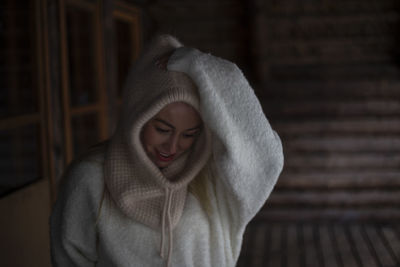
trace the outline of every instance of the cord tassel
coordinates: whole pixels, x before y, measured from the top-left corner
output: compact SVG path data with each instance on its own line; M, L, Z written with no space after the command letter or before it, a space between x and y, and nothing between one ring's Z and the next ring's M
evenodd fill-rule
M165 255L164 254L165 232L165 223L168 206L168 198L169 192L168 188L166 188L164 205L162 215L161 221L162 219L161 226L161 238L160 251L160 255L163 259Z
M168 222L168 227L169 233L168 231L169 237L169 244L168 251L167 266L169 267L171 262L172 253L173 245L173 238L171 220L171 209L172 197L172 193L173 192L169 191L168 202L167 216Z
M167 267L171 265L172 252L173 248L173 235L172 230L171 213L172 195L173 195L171 190L167 188L166 187L165 194L165 199L162 216L161 221L162 219L161 228L161 236L160 255L164 260L165 258L165 239L166 237L165 228L168 227L168 236L169 242L168 246L167 263Z

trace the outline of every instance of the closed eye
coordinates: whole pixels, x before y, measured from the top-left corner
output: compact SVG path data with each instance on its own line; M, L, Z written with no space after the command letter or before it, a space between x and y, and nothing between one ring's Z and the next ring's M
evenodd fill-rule
M197 131L189 133L185 133L184 132L183 137L188 138L193 138L197 136L199 132L200 131Z
M157 127L156 126L156 131L160 133L168 133L171 131L169 129L165 129Z

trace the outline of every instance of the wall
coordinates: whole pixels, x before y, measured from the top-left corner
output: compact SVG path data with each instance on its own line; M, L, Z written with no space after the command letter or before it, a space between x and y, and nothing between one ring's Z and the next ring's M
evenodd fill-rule
M146 8L148 16L152 22L148 30L151 34L156 32L167 33L177 36L186 46L193 46L203 51L210 52L214 55L233 61L243 68L247 70L248 66L248 34L249 36L246 4L242 1L238 0L226 0L214 1L210 0L202 1L173 1L155 1L149 4Z
M1 214L0 227L0 250L1 266L14 267L35 266L50 267L50 254L49 235L48 231L50 208L49 184L47 179L41 179L40 181L2 198L0 202L0 210Z
M340 220L363 219L391 220L400 218L400 182L399 178L400 122L400 104L399 61L397 48L400 17L399 2L391 0L379 1L335 1L331 0L295 1L290 0L276 1L259 1L254 19L258 27L255 46L258 74L262 85L257 88L266 113L270 116L272 123L283 139L286 161L285 169L276 188L264 210L263 217L271 219L325 219Z

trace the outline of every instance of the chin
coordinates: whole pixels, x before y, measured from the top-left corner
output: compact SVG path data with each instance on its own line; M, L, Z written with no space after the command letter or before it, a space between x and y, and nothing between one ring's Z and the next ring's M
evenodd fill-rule
M152 162L159 168L165 168L169 166L172 162L164 162L157 159L153 160L155 159L153 157Z
M159 168L165 168L169 166L172 162L155 162L155 165Z

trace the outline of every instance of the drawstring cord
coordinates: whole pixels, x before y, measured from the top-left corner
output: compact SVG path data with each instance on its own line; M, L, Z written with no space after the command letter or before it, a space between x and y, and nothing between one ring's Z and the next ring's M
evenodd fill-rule
M167 261L167 267L169 267L171 259L172 253L173 239L171 221L171 208L172 196L172 192L169 188L165 188L165 198L163 210L162 215L161 236L161 240L160 255L163 259L165 256L164 252L165 234L165 225L167 222L168 228L168 235L169 243Z
M167 196L168 189L166 189L166 198L164 202L164 205L162 215L161 236L161 240L160 255L163 259L164 257L164 247L165 229L165 225L166 213L168 205L167 201L168 195Z

